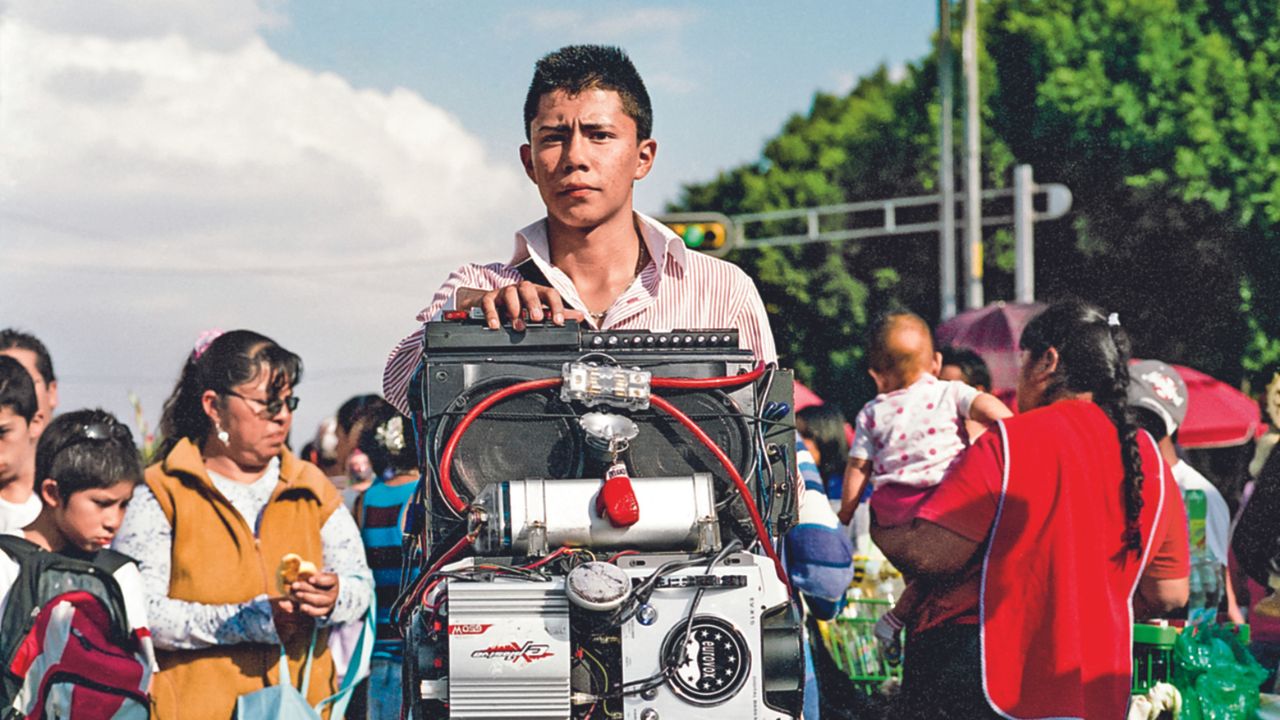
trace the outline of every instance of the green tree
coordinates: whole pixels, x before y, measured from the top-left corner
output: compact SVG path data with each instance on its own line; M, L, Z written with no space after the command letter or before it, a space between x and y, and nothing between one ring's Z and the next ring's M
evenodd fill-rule
M708 183L687 186L680 201L672 209L713 209L731 214L767 211L931 192L936 183L938 160L938 113L936 68L930 61L908 67L904 77L895 82L884 68L865 78L844 98L818 93L808 114L792 116L778 136L768 142L759 161L724 173ZM798 377L851 415L875 390L863 369L864 336L875 315L890 308L907 307L931 319L939 313L937 284L938 248L936 234L895 238L737 251L730 256L756 279L774 323L773 330L785 363L796 369ZM988 182L1003 183L1011 157L996 137L985 133ZM777 223L769 231L798 232L796 224ZM932 211L926 211L923 219L933 219ZM1002 260L992 253L993 266Z
M994 128L1020 160L1035 165L1038 176L1068 183L1076 196L1076 223L1039 236L1042 286L1050 296L1073 291L1126 313L1140 353L1196 364L1216 374L1233 378L1277 360L1274 339L1280 330L1280 247L1273 238L1280 215L1280 124L1280 68L1280 7L1273 2L1137 0L1021 3L1001 0L987 4L986 42L997 69L999 89L992 97Z
M1139 354L1191 364L1228 379L1260 372L1280 360L1280 245L1274 237L1280 218L1280 5L1259 0L1184 1L1164 0L990 0L982 4L983 173L988 187L1005 185L1014 162L1032 163L1039 182L1066 182L1077 198L1068 220L1037 225L1037 291L1042 300L1074 294L1120 312ZM938 97L934 58L926 57L895 81L881 68L841 98L819 93L807 114L794 116L766 146L760 160L686 189L675 208L755 212L932 192L937 176ZM740 251L730 257L756 278L774 321L780 351L804 381L851 412L873 392L861 369L863 337L870 318L887 307L904 306L937 320L937 237L923 236ZM1010 237L1006 230L987 235L987 298L1012 296Z

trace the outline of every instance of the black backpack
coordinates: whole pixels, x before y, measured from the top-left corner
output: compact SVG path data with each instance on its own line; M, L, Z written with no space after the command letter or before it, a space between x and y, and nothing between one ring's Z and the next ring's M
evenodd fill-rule
M22 716L12 706L28 678L14 671L16 657L22 652L44 611L57 600L67 597L82 603L86 594L101 607L99 626L93 634L108 654L122 656L133 655L136 648L128 624L123 594L112 574L133 559L109 549L98 551L90 561L47 551L21 537L0 534L0 548L18 564L19 573L8 593L0 626L0 719ZM83 678L65 677L61 681L76 685L98 686L95 691L111 691L108 678L95 678L87 671ZM84 634L76 634L78 640L83 646L89 640ZM150 667L143 672L149 677Z

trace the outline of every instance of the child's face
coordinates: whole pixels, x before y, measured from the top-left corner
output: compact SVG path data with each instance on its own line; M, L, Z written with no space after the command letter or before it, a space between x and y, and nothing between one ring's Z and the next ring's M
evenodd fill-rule
M0 410L0 487L6 486L34 466L35 441L30 423L7 406Z
M64 502L54 494L56 505L52 508L55 522L67 546L74 547L87 552L94 552L110 545L123 520L126 509L134 490L134 482L120 481L108 487L87 489L72 493ZM51 504L49 494L46 489L45 502Z

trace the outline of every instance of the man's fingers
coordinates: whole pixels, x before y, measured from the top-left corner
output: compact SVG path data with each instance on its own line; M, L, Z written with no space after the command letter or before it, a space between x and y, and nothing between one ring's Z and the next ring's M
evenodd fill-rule
M558 325L563 325L565 318L565 311L562 300L558 292L552 288L539 286L538 290L541 297L540 303L546 305L550 314L553 324Z
M517 331L522 331L524 326L523 322L520 317L521 304L519 291L516 286L506 286L500 290L500 307L512 321L512 328Z
M535 322L542 322L544 319L542 292L542 288L530 282L526 281L520 283L517 287L523 307L527 309L529 320Z
M491 329L496 330L500 327L500 322L495 300L497 296L497 291L493 291L484 294L480 303L484 313L487 326Z

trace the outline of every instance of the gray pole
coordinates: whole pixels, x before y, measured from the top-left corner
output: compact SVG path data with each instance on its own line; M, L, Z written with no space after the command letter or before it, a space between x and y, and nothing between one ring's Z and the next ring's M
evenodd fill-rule
M956 293L956 272L955 257L956 253L955 200L952 124L953 114L953 96L951 24L951 0L939 0L939 21L938 50L940 105L939 188L942 198L939 207L940 229L939 236L941 319L945 320L954 316L957 310Z
M966 307L971 310L984 306L983 289L983 256L981 214L980 137L977 33L978 29L977 0L967 0L962 52L966 87L965 124L965 179L966 187L965 210L965 285Z
M1014 171L1014 210L1015 256L1015 301L1019 303L1034 303L1034 216L1033 195L1035 188L1031 166L1026 164L1017 165Z

